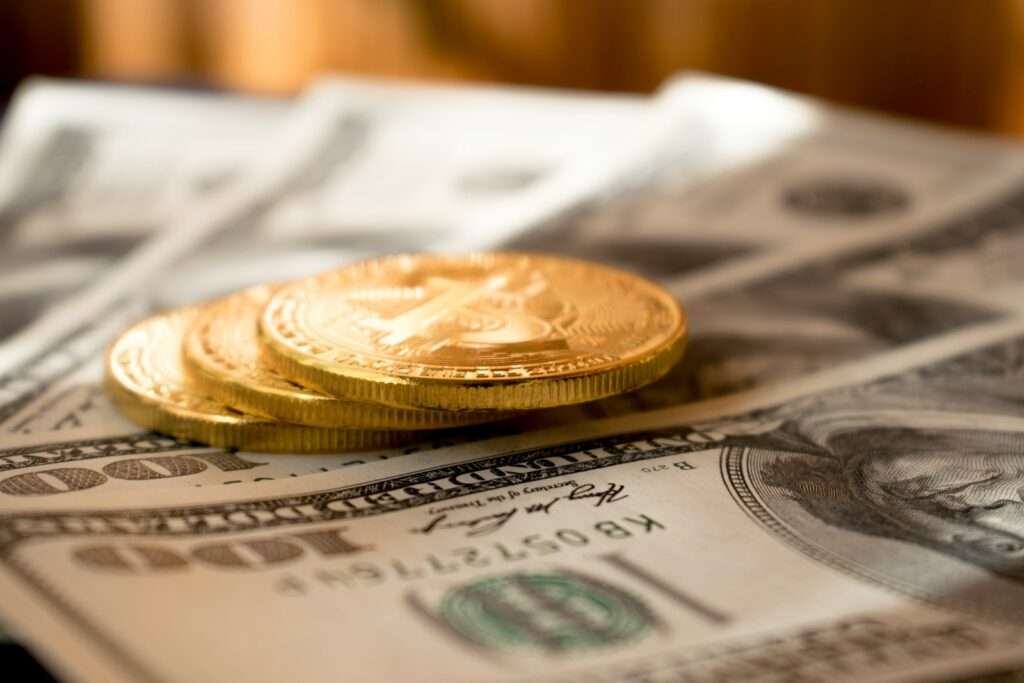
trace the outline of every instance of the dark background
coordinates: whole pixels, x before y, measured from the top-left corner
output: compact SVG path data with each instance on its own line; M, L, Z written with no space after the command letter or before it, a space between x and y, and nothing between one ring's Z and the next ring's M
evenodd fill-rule
M0 98L8 97L21 78L36 73L289 94L297 92L316 73L324 71L453 80L483 80L650 93L665 76L679 69L699 69L754 80L855 105L975 128L1017 134L1024 131L1024 0L0 0Z

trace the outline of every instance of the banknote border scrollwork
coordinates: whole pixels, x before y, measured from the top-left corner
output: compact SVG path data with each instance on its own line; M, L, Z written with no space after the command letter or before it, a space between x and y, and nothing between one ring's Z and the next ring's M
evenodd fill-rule
M538 448L526 448L438 467L428 468L351 485L319 490L288 496L274 496L196 505L154 507L149 509L77 510L70 512L11 512L0 516L0 558L4 557L19 541L37 537L86 536L92 533L116 534L172 538L187 535L227 534L304 523L318 523L356 519L428 505L490 490L625 464L719 448L728 444L729 436L722 436L713 444L705 440L685 441L686 434L702 434L696 427L685 425L673 429L645 430L606 437L567 441ZM185 519L190 515L270 510L381 496L434 482L452 480L453 486L409 497L404 501L371 501L370 507L326 511L323 516L313 519L301 517L244 524L232 519L232 527L209 529L202 520L171 530L165 523L172 518ZM99 533L67 529L52 533L22 535L10 525L19 520L43 520L57 521L82 517L142 521L148 515L149 523L141 530L110 527ZM478 479L474 482L456 481L485 471L500 472L494 479ZM512 472L503 471L518 466L526 469ZM676 441L670 444L658 443L658 439ZM564 464L554 464L554 458L564 459ZM635 444L647 444L646 448L637 448Z
M107 437L61 440L37 444L7 448L0 448L0 473L36 466L40 464L31 459L32 454L40 452L60 452L59 456L46 459L46 464L62 464L72 462L79 462L93 458L104 458L117 455L146 455L164 453L190 452L198 449L209 450L206 446L169 437L153 432L138 432ZM29 456L22 462L13 464L5 463L5 459L16 456ZM131 445L132 449L113 448L117 446Z

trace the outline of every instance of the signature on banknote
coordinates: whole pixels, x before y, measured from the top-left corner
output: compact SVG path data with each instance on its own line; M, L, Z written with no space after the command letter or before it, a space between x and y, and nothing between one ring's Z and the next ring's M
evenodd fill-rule
M625 490L625 485L612 482L601 488L593 484L575 484L568 494L555 496L542 502L526 504L495 513L464 519L450 519L448 511L439 514L425 524L412 529L413 533L425 535L440 531L460 530L464 532L466 537L478 537L493 533L504 527L513 517L540 513L550 514L555 506L560 503L587 502L596 507L621 501L629 497ZM510 491L508 496L501 494L495 497L496 502L502 502L516 496L514 491Z

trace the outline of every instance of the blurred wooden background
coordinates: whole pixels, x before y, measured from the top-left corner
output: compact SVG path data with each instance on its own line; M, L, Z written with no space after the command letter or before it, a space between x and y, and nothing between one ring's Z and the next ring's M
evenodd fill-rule
M865 107L993 131L1024 133L1024 0L2 0L0 6L0 87L9 92L24 74L36 73L206 85L266 93L294 93L314 74L324 71L445 79L468 79L646 92L677 69L698 69L746 78Z

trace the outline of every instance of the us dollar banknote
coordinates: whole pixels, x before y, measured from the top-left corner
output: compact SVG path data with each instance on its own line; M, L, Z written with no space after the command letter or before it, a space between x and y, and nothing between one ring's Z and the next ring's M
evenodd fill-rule
M159 278L156 305L176 303L236 289L241 285L299 276L359 258L396 250L467 250L488 248L619 176L644 150L641 140L654 139L657 128L646 123L664 119L646 98L631 96L576 96L564 93L512 88L431 86L327 77L313 86L304 96L296 120L267 153L267 162L286 176L283 185L259 195L256 206L230 222L213 222L203 230L212 238L202 249L192 250ZM229 270L221 267L228 256L237 265ZM647 135L632 135L639 128Z
M111 413L96 390L94 370L89 370L91 336L101 340L122 326L115 318L103 315L40 347L32 359L6 378L13 401L7 404L5 427L15 434L5 455L8 472L2 498L17 509L31 498L68 501L88 499L92 490L118 495L131 489L152 491L173 484L217 483L278 485L265 480L319 471L323 464L303 459L277 459L263 463L258 454L227 454L138 433ZM964 194L938 192L912 204L915 209L900 219L883 218L890 223L867 226L852 238L839 230L817 240L800 233L803 244L785 248L780 234L732 263L720 262L716 270L664 281L681 288L686 302L714 292L729 280L739 285L763 276L773 277L810 264L829 264L874 250L884 255L904 247L907 238L928 234L957 214L995 199L1013 183L1012 164L994 163L980 152L977 176L963 172ZM337 141L327 145L289 145L289 150L317 148L325 153L306 157L293 150L288 171L262 187L275 192L242 194L247 202L215 204L205 219L192 219L192 232L244 230L272 214L280 197L320 185L328 169L356 156L368 138L364 118L345 115L326 137L308 136L307 141ZM851 360L869 352L1012 316L1012 312L957 317L952 323L847 357ZM128 319L140 314L122 288L101 289L110 311ZM539 214L564 204L573 192L554 192L547 204L537 202L528 210ZM628 411L674 404L680 400L677 389L670 400L629 405ZM747 163L753 152L722 151L726 161ZM156 298L197 297L177 285ZM150 270L166 260L166 252L155 258L152 251L140 261ZM965 242L960 263L972 263L973 237ZM337 456L327 468L343 466L354 456ZM1012 277L999 298L1012 303ZM700 179L699 163L691 160L687 172ZM213 292L221 281L210 277L202 287ZM529 212L512 216L505 225L516 226ZM325 127L305 126L303 131L321 134ZM445 518L435 523L428 534L448 523ZM817 153L825 157L835 152L827 146ZM820 278L811 282L813 287L824 287ZM791 375L815 369L810 364ZM139 280L124 277L123 282L138 284ZM1012 155L1001 147L1001 158ZM964 290L968 299L979 294ZM942 203L948 193L955 201ZM587 186L579 181L575 192ZM972 232L961 227L956 234ZM463 438L487 436L488 432Z
M305 274L402 244L412 250L432 240L439 247L484 245L485 238L505 235L587 189L619 165L628 132L647 116L647 104L638 97L593 97L495 89L414 88L334 79L320 86L292 113L288 104L39 81L22 88L5 123L0 161L0 234L9 261L0 282L6 315L0 340L0 446L5 496L20 499L74 495L82 490L144 490L171 485L229 485L303 475L445 446L455 437L444 434L414 448L305 457L236 454L143 432L116 414L100 388L103 348L121 328L156 307L210 297L254 281ZM4 645L4 658L27 658L16 645ZM470 430L457 439L482 438Z
M798 380L682 407L459 446L419 460L398 460L296 479L214 488L163 488L143 496L94 494L0 505L0 612L63 678L87 681L158 681L226 679L379 680L811 681L942 680L1020 665L1024 659L1024 507L1020 462L1024 449L1024 321L988 322Z
M824 248L888 234L900 227L940 219L957 206L969 205L985 182L1003 176L1019 163L1020 147L1001 139L964 134L853 111L757 85L709 76L685 76L672 81L659 93L658 102L671 120L658 148L648 155L647 164L613 189L592 196L512 242L516 245L603 260L659 278L670 284L724 264L742 262L754 255L788 254L793 247Z
M7 338L65 296L85 286L161 226L170 223L197 202L229 186L258 158L266 138L286 116L285 102L248 98L194 94L149 88L105 86L42 78L29 80L16 92L0 136L0 271L0 298L6 315L0 325L0 340Z
M1020 314L1024 276L1017 258L1024 234L1020 211L1024 174L1019 146L989 139L935 131L828 108L757 87L713 79L680 80L676 94L681 120L692 121L698 111L719 126L718 137L724 137L729 116L713 116L718 107L745 103L787 122L768 129L746 116L732 123L737 139L756 138L746 153L724 149L710 172L700 172L689 162L669 157L643 181L626 186L610 197L595 198L517 240L516 245L591 256L651 275L673 290L691 313L692 329L688 355L669 377L640 392L549 416L554 420L583 419L651 409L724 394L793 377L980 322Z

